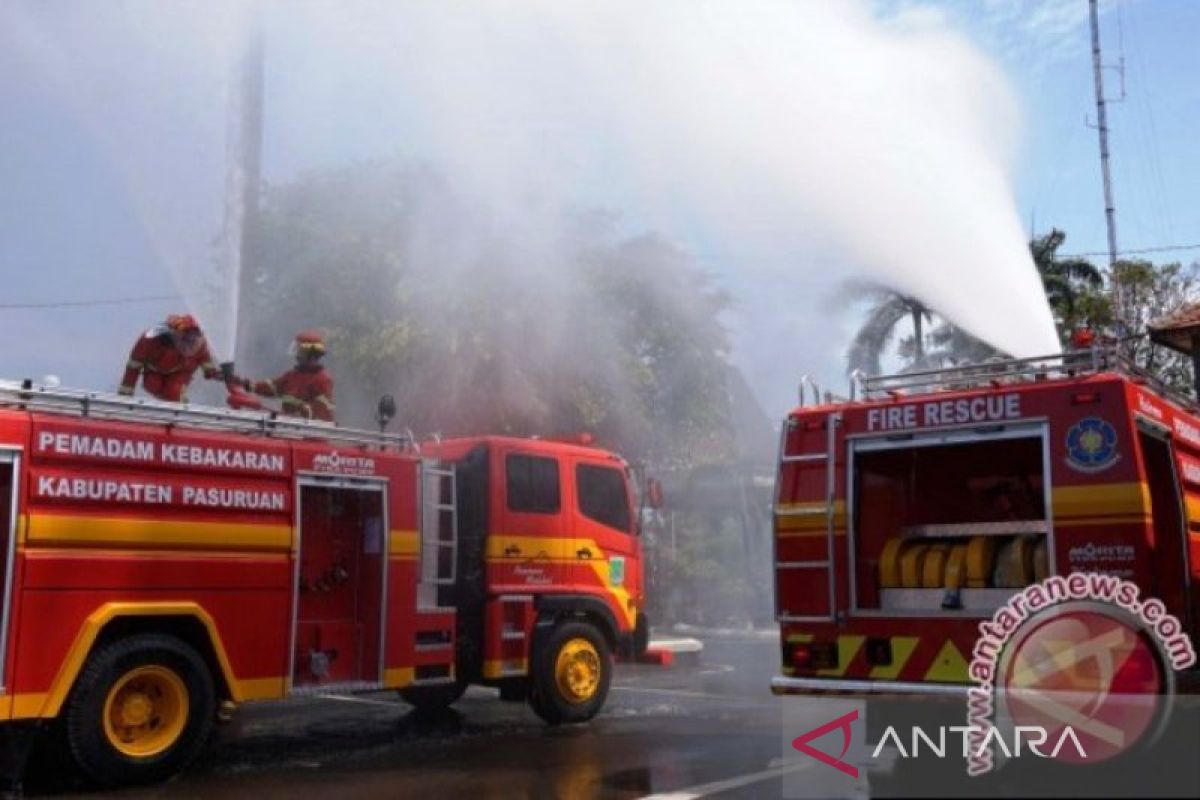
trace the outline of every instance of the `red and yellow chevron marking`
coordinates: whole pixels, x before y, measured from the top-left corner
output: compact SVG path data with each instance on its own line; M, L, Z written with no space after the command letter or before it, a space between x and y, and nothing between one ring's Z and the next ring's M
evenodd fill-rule
M859 634L837 635L838 667L815 670L812 675L834 679L887 680L911 682L968 683L969 647L962 642L956 642L942 635L916 636L907 635L886 637L891 643L892 664L872 666L868 663L864 646L868 636ZM788 643L807 643L830 640L809 634L795 633L785 636ZM782 672L789 675L796 674L795 669L785 663Z

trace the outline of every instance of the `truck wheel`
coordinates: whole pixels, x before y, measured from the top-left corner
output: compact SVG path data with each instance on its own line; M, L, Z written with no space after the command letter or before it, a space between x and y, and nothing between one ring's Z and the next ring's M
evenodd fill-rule
M66 736L73 758L89 779L102 786L161 781L183 769L200 753L211 731L215 714L215 694L212 676L200 655L184 642L168 635L144 634L122 639L100 648L89 657L68 700L65 717Z
M463 696L468 685L464 682L459 681L451 684L428 686L411 686L400 690L401 698L421 712L430 712L439 711L449 707Z
M600 710L606 700L612 676L612 657L607 641L594 625L584 622L567 622L555 627L535 650L530 705L541 718L551 724L574 723L589 720Z

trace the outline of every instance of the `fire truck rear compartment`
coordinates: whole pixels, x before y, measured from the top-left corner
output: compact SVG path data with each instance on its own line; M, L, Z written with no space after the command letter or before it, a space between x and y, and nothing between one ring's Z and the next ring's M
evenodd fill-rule
M863 440L852 444L852 546L855 611L868 614L957 613L990 613L1015 591L1045 576L1051 570L1044 465L1044 443L1040 428L963 433L956 437L915 437L905 440Z

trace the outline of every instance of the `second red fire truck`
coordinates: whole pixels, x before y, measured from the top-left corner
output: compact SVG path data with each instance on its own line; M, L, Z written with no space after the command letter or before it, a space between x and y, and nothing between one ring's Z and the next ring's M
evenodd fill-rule
M394 689L418 708L448 706L472 683L499 687L504 698L526 700L549 723L587 721L606 702L615 651L639 652L646 644L638 497L628 464L611 452L577 443L505 437L475 437L419 445L405 438L257 414L3 383L0 398L0 722L10 730L55 720L82 771L101 785L159 780L177 771L201 750L220 709L239 703L314 693Z
M1048 576L1083 572L1112 574L1134 582L1144 597L1156 597L1183 624L1157 668L1170 674L1172 662L1185 663L1200 622L1200 419L1194 402L1173 393L1111 351L1099 348L1047 358L992 363L866 379L860 399L839 402L826 397L794 409L786 418L781 437L774 538L777 617L780 623L782 672L771 684L776 692L955 693L965 689L979 624L1022 589Z

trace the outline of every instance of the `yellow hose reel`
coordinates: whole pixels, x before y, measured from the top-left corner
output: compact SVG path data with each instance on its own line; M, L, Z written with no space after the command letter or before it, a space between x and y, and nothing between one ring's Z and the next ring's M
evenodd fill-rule
M1026 586L1045 577L1048 572L1047 544L1044 538L1028 536L1002 537L979 535L965 540L951 541L905 540L898 536L885 542L879 561L880 588L960 589L965 588L1014 588Z

